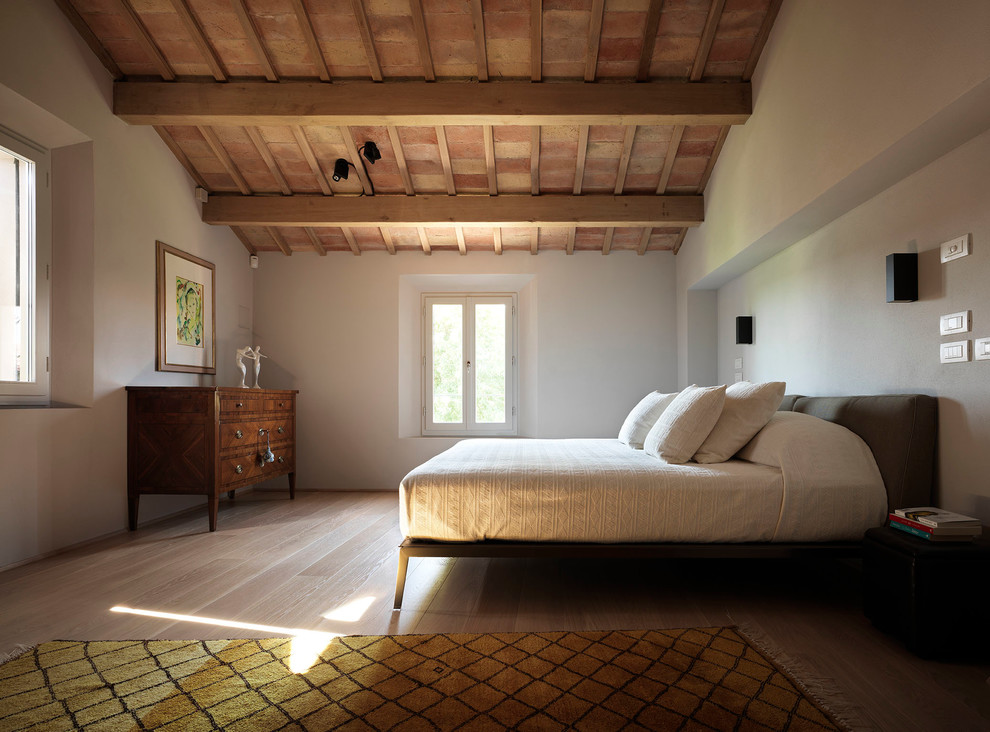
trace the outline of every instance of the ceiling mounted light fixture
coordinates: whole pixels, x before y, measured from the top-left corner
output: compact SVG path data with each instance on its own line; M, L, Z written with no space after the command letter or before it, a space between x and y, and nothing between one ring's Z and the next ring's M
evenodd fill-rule
M370 163L374 164L377 160L381 159L381 154L376 144L370 141L366 141L359 150Z
M332 178L334 182L338 182L341 180L348 180L349 164L347 160L343 158L338 158L335 162Z

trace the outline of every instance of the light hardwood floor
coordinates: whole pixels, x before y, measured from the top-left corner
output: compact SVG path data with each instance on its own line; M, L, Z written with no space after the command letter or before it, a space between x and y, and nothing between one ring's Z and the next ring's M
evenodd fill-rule
M206 510L189 513L0 573L0 656L19 644L31 645L53 639L220 638L284 635L287 628L355 634L669 628L736 624L754 631L835 688L872 727L882 730L990 730L990 666L923 661L908 653L899 642L875 630L861 613L860 573L855 563L825 562L680 560L676 561L411 559L403 611L391 611L399 535L396 493L302 493L291 503L283 493L250 493L221 503L218 532L207 532ZM121 606L274 627L271 632L116 613L109 608ZM348 622L325 619L323 615L360 598L373 598L361 618Z

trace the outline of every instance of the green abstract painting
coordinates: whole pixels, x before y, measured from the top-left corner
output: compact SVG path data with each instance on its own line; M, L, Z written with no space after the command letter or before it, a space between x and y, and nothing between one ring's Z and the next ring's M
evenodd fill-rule
M204 313L203 309L204 291L204 285L176 276L176 342L181 345L203 348L204 330Z

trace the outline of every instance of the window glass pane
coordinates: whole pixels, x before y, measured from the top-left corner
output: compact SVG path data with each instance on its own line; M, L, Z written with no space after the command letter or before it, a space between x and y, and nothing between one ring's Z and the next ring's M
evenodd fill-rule
M463 349L462 306L458 304L447 304L434 303L432 307L433 423L463 423Z
M34 164L0 147L0 381L17 382L34 382L33 345L34 250L33 230Z
M475 309L475 393L476 423L503 423L507 421L506 410L506 304L476 304Z

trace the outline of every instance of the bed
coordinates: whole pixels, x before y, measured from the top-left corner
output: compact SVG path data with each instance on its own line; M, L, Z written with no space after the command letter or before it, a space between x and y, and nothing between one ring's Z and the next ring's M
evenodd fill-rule
M400 527L402 531L394 608L400 609L409 557L789 557L807 555L857 556L864 530L882 524L888 510L909 505L929 505L932 494L937 406L934 397L912 394L847 397L785 396L769 423L731 459L719 463L671 465L613 439L467 439L411 471L400 484Z

